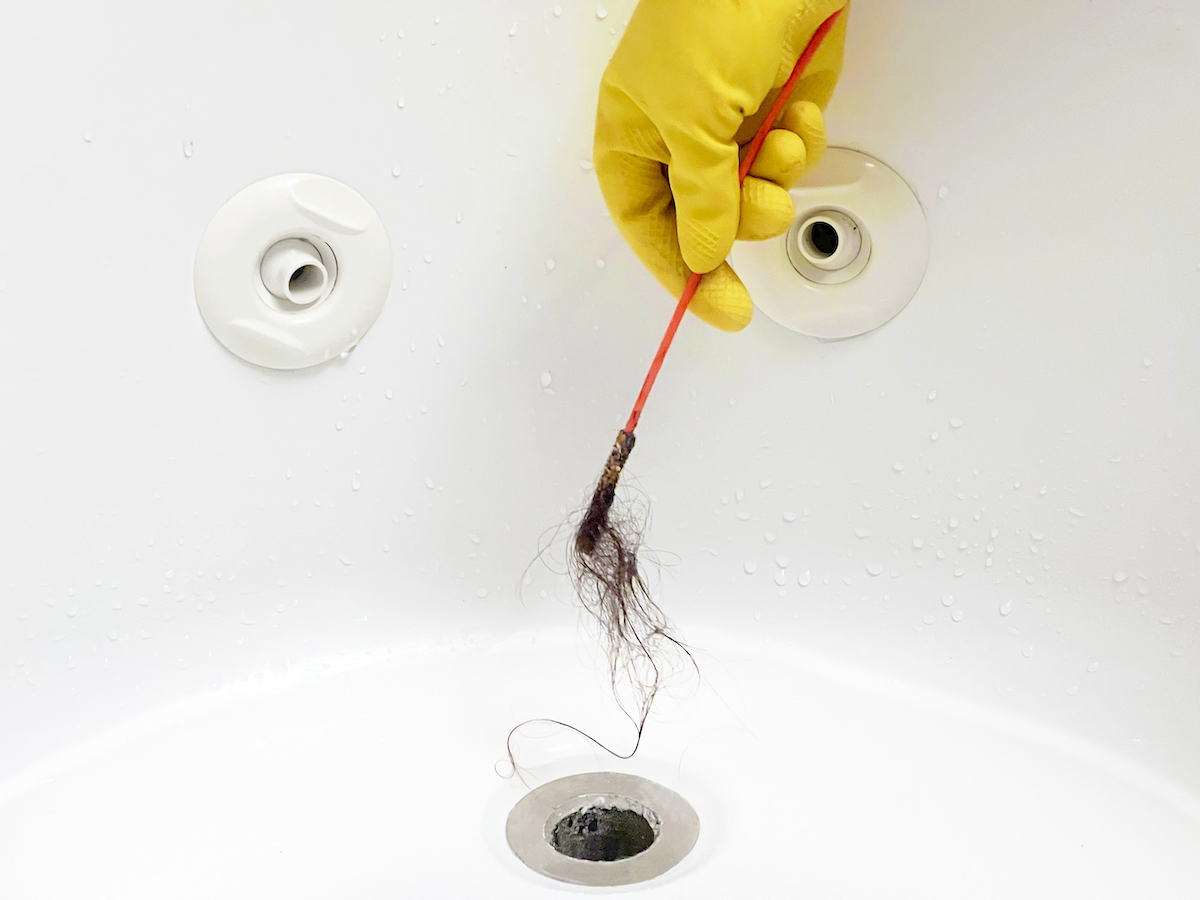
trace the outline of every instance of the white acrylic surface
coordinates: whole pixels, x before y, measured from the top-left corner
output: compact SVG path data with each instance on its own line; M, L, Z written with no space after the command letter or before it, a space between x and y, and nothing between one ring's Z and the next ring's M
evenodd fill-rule
M601 703L578 702L581 689L602 697L602 680L571 633L540 633L496 644L460 644L431 651L387 650L263 675L110 736L66 765L28 774L24 792L0 787L0 858L13 895L70 899L103 884L107 896L209 898L423 895L521 898L622 890L577 888L524 870L504 841L505 817L523 788L495 777L499 746L491 739L529 715L559 714L626 744L629 734ZM762 640L732 641L700 631L712 677L665 698L659 719L634 763L614 763L562 729L528 727L517 751L531 787L570 771L619 770L643 773L689 798L701 818L701 838L684 862L640 888L663 898L726 897L786 888L807 896L960 898L1185 896L1200 880L1200 804L1141 768L1068 737ZM58 864L68 846L72 865ZM548 680L547 672L577 674Z
M165 5L123 0L102 6L14 5L0 31L0 199L0 344L4 529L0 575L0 780L131 720L250 676L376 647L493 639L574 626L576 613L558 576L538 565L518 598L524 567L588 490L634 397L672 306L611 227L589 166L595 84L633 3L561 4L326 3ZM1200 792L1200 419L1200 219L1194 152L1200 133L1200 12L1186 0L1139 6L1105 0L1051 4L861 0L852 10L845 76L827 117L831 141L876 155L912 183L926 210L933 248L922 289L900 316L863 338L823 345L759 318L735 337L686 320L645 412L627 480L654 498L651 542L665 563L661 601L685 633L763 637L1086 740L1195 793ZM192 301L191 258L213 211L246 183L289 170L320 172L355 186L385 221L394 253L392 297L351 357L303 372L267 372L234 360L207 332ZM450 705L419 732L450 735L419 768L421 785L467 781L486 793L501 784L490 768L510 719L547 711L517 669L463 667L466 677L516 704L467 733ZM37 815L69 809L107 842L99 822L155 808L153 796L102 795L99 761L78 770L61 806L22 807L22 820L69 858L83 827ZM261 717L310 772L308 737L324 719L291 718L283 698L263 703ZM394 714L405 693L374 675L359 680L364 720ZM168 739L162 786L202 749ZM722 803L745 785L731 763L706 789ZM918 862L932 883L953 859L928 846ZM730 861L745 870L746 836L730 825ZM338 833L346 843L377 840L374 820ZM276 873L251 854L242 884ZM207 773L236 784L237 754ZM838 778L820 808L862 785ZM742 681L772 697L774 671ZM1187 831L1163 827L1154 854ZM604 697L589 675L580 707ZM922 783L912 802L944 796ZM715 666L736 662L714 642ZM200 799L183 780L178 802ZM320 738L346 747L331 724ZM988 759L1002 744L972 744ZM314 789L336 796L334 775Z

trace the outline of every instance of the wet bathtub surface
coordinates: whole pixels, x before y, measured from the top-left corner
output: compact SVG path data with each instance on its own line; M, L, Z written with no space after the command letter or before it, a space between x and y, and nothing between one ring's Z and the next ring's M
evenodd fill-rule
M456 897L527 898L582 893L643 891L661 898L743 898L777 891L813 898L1192 897L1200 895L1200 802L1133 763L1046 729L758 639L692 633L704 680L683 678L658 705L640 754L629 763L607 757L561 727L526 726L517 737L518 760L530 785L579 770L629 771L658 781L685 795L701 815L701 838L688 859L652 883L621 889L584 889L551 882L524 869L503 842L504 817L526 789L517 779L502 779L505 735L522 720L538 716L561 717L625 747L632 735L614 711L586 640L567 632L435 647L387 649L265 672L128 724L0 785L0 896L15 898L106 897L137 898Z

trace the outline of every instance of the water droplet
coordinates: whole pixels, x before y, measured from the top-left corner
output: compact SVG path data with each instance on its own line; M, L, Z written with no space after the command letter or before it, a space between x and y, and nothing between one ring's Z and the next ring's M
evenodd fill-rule
M873 577L877 577L883 573L883 566L876 563L865 565L865 570L867 574Z
M191 140L184 140L182 147L184 156L188 159L192 157L194 149L194 142Z
M1041 532L1033 531L1029 534L1033 541L1040 542L1044 540L1045 534Z
M927 614L922 617L922 622L926 625L933 625L936 621L936 616L933 614Z
M545 261L545 266L548 271L553 271L556 265L555 259L551 258L547 258Z
M1085 513L1075 507L1069 507L1068 511L1071 515L1082 518L1083 517L1087 517Z
M431 477L427 476L424 480L424 484L428 490L435 490L435 485L434 481Z
M400 95L397 99L397 107L401 109L405 107L406 103L404 95Z
M904 472L904 464L898 461L894 463L892 467L895 472L900 473Z
M998 610L1001 616L1007 616L1012 612L1013 601L1009 599L1000 603Z
M943 596L941 602L944 607L950 607L955 603L955 599L953 595L948 594Z
M560 17L562 13L562 8L561 4L556 3L553 8L553 15L556 17Z
M489 595L489 591L486 587L478 588L477 595L480 598L485 598Z
M927 399L929 402L933 402L936 399L937 395L936 390L928 392Z
M1100 661L1093 661L1086 666L1086 671L1092 674L1096 673L1100 667Z
M784 586L787 580L785 571L780 571L776 573L774 580L776 584L780 586Z
M749 559L744 562L744 569L747 574L752 575L756 572L758 565L757 560Z
M415 510L410 507L406 507L403 514L407 517L411 517L415 514Z
M1153 365L1153 361L1149 358L1145 358L1143 361L1143 366L1148 368Z
M737 518L742 521L747 521L751 518L751 514L748 512L737 512Z
M773 543L776 539L775 533L770 531L764 532L764 541L769 544Z
M808 570L797 576L797 583L802 587L808 586L811 582L811 572Z
M91 130L85 130L83 134L83 139L85 143L91 143L93 136Z
M338 420L335 424L335 429L340 432L344 427L344 423Z
M931 442L935 442L939 440L940 435L938 431L933 431L930 435Z
M78 611L78 607L73 605L68 607L65 611L67 616L73 618L77 615Z
M1113 578L1114 582L1121 584L1127 580L1127 576L1125 572L1121 570L1119 570L1114 573Z
M789 511L783 513L782 516L783 520L788 523L792 523L796 521L798 517L798 514L794 512Z
M354 565L354 562L351 558L344 554L339 554L338 558L341 563L345 566L349 567Z
M540 376L540 382L543 387L549 387L552 383L552 374L548 371L543 371Z
M954 610L951 615L951 619L955 622L961 622L965 618L964 614L962 610Z
M358 476L355 476L352 480L351 486L353 491L358 491L361 487L361 482Z
M860 539L864 539L868 538L872 536L872 532L869 530L864 528L856 529L854 533L856 537Z
M516 35L518 30L518 23L514 22L511 26L508 33L510 37Z
M599 20L603 20L607 17L608 13L607 9L601 5L597 5L596 10L596 18Z
M782 569L785 569L789 566L790 562L789 558L783 555L777 555L775 558L775 562L778 567Z
M950 188L945 185L940 185L937 190L937 195L940 199L944 199L948 197L950 193Z
M1032 658L1035 653L1035 649L1033 645L1029 643L1022 645L1021 653L1024 658Z
M925 541L920 537L914 537L912 540L912 544L914 548L919 549L923 548Z
M961 427L963 423L961 419L957 417L952 417L949 421L950 426L957 429L957 428Z

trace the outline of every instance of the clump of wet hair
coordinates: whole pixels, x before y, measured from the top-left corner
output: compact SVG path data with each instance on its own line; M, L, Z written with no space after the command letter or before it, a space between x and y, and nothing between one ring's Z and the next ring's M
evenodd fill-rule
M640 567L639 552L644 539L645 518L633 512L614 508L619 477L634 445L634 435L627 431L620 432L567 553L568 572L578 600L599 625L599 639L609 665L611 682L619 704L639 728L639 735L664 677L664 657L687 649L673 633L672 626L651 595Z
M655 698L669 676L685 661L696 670L696 661L650 593L639 556L648 519L646 510L635 505L618 503L617 488L621 473L634 446L634 434L623 430L618 436L590 500L566 549L567 574L584 612L594 622L599 643L607 661L611 686L617 705L636 728L635 746L627 754L616 751L575 726L555 719L529 720L559 725L577 733L617 758L629 759L638 751ZM513 772L519 771L512 746L513 737L525 721L509 732L508 755Z

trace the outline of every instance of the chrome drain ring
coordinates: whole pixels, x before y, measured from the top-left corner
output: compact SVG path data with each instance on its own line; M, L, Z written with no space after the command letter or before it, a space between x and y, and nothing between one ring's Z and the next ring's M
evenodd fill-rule
M523 797L512 809L507 819L506 835L509 846L519 859L535 872L560 881L584 886L617 886L647 881L665 873L684 859L694 846L699 836L699 817L691 805L679 794L659 784L634 775L606 772L592 772L563 777L540 786ZM644 850L633 855L611 861L574 858L556 850L552 842L555 826L568 815L592 808L633 810L647 820L655 832L654 841Z

